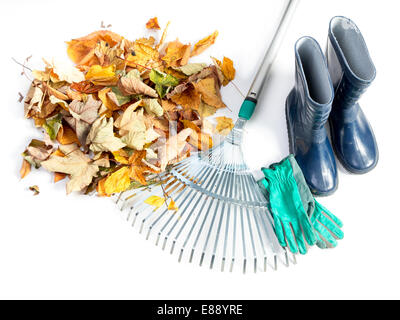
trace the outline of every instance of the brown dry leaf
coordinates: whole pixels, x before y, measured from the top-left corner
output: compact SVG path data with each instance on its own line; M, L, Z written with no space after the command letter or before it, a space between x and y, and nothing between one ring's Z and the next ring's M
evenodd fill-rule
M198 91L191 85L181 93L179 93L175 94L170 97L171 100L178 105L180 105L184 108L196 110L198 110L199 107L201 102L201 97Z
M142 161L146 156L146 152L147 151L143 150L142 151L138 151L134 152L130 158L129 157L130 169L129 174L130 178L142 184L143 185L147 185L147 182L144 176L144 173L147 172L157 173L160 171L157 171L150 167Z
M150 19L149 20L146 24L146 28L149 29L159 29L157 30L161 29L158 23L158 19L159 18L155 17Z
M76 134L72 128L68 125L67 124L63 124L61 128L59 130L57 136L57 141L62 145L69 145L75 143L76 143L80 146L80 142Z
M61 100L65 100L63 101L69 100L69 99L68 95L65 94L54 88L50 85L47 85L46 82L43 82L43 87L48 91L48 95L50 96L52 95Z
M23 179L30 173L31 169L31 165L27 160L23 159L23 161L20 171L20 175L21 179Z
M110 47L114 47L115 45L123 40L123 37L117 34L107 30L100 30L83 37L71 40L72 41L67 42L67 52L72 61L79 65L85 65L89 66L100 63L97 57L95 54L94 50L96 46L99 41L103 41L107 43Z
M202 94L201 95L202 100L209 105L217 108L217 109L226 107L227 106L223 103L219 88L214 77L209 77L211 78L206 78L201 80L198 82L193 84L198 93Z
M91 82L86 80L81 82L71 84L70 89L74 90L80 93L90 94L95 93L99 91L105 87L101 85L95 85Z
M199 150L207 150L213 146L213 141L211 137L207 134L201 131L201 129L195 124L191 121L187 120L182 120L181 122L183 123L185 128L189 128L192 129L189 142L191 145L195 147Z
M191 135L193 130L188 127L180 132L176 135L170 137L163 145L158 148L158 154L160 158L161 171L164 171L169 162L173 160L179 156L183 150L186 145L186 139Z
M111 88L107 87L109 88L104 88L98 92L98 96L101 101L106 108L107 109L110 111L115 111L120 109L120 108L107 94L111 92Z
M214 44L216 39L218 35L218 31L215 31L215 32L199 41L195 44L193 50L191 54L191 57L196 56L200 54L204 51L209 47Z
M220 117L216 117L215 119L217 122L216 130L219 134L227 136L226 135L232 130L234 126L232 119L224 116Z
M168 67L175 67L179 66L186 65L190 57L191 47L191 45L185 45L180 42L177 40L174 41L169 43L166 49L166 53L162 59L166 63Z
M111 86L116 85L117 81L118 83L118 78L115 73L115 66L113 65L107 66L109 67L104 67L100 65L93 65L89 70L85 76L85 79L92 82L95 85Z
M201 118L206 118L215 114L217 110L218 109L214 107L207 104L202 101L198 109L198 112Z
M129 188L131 181L130 182L129 171L129 167L125 166L124 166L112 174L108 177L104 184L104 190L107 195L110 195L116 193L122 192Z
M40 194L40 191L38 186L36 185L32 186L31 187L30 185L29 190L32 191L34 196L36 196Z
M223 83L222 81L223 86L226 86L230 81L234 80L236 72L236 71L233 65L233 61L230 59L226 57L224 57L222 62L215 58L213 58L216 63L222 72L223 76L224 76Z
M175 111L177 108L177 107L176 103L173 102L169 100L164 100L164 99L160 102L162 102L162 107L165 112Z
M71 114L75 119L79 121L83 121L89 124L92 124L98 117L98 110L100 107L102 102L94 99L92 95L89 95L86 101L87 102L82 102L75 100L71 102L69 106L69 110Z
M41 111L42 104L44 99L42 85L38 82L36 81L32 82L32 83L30 88L24 101L24 114L26 118L30 118L31 117L35 114L39 114Z
M96 46L94 50L94 53L98 59L101 66L105 66L114 65L119 66L121 61L123 63L119 57L124 53L124 47L122 43L118 44L114 47L110 47L107 42L103 41L99 41Z
M122 93L122 94L126 96L134 94L144 94L154 98L158 97L156 90L145 84L144 82L137 78L133 78L123 77L119 80L118 85L118 87Z
M26 150L27 154L30 156L35 160L40 161L38 162L43 161L47 159L52 153L53 151L53 147L52 145L48 145L44 142L39 140L33 139L29 145Z

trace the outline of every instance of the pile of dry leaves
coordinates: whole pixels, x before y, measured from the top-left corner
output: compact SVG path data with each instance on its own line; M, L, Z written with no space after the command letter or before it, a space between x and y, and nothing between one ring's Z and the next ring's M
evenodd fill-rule
M31 141L23 154L22 179L30 172L32 166L54 172L54 182L68 177L67 192L78 191L88 193L96 190L101 197L153 183L159 173L165 170L168 166L186 157L194 150L205 150L212 146L212 132L205 118L214 114L217 109L226 107L221 98L220 87L228 84L235 76L233 62L225 56L222 61L213 58L213 64L189 63L189 59L200 54L215 42L218 31L192 45L180 43L179 39L165 44L167 25L158 42L153 36L132 41L108 30L96 31L84 37L67 42L67 53L76 66L45 60L45 71L32 71L34 79L24 102L25 117L33 119L36 127L44 129L44 139ZM231 118L219 117L217 129L232 129ZM146 24L147 29L160 29L156 17Z

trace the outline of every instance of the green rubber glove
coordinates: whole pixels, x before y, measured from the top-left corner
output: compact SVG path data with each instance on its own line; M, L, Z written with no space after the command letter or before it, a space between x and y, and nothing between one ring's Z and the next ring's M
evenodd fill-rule
M329 248L333 248L337 246L337 239L343 239L344 235L342 230L343 224L339 219L328 210L316 201L311 192L305 180L304 176L293 155L289 155L288 160L290 161L293 171L293 176L296 181L303 205L309 217L316 232L317 240L317 246L322 249Z
M307 253L307 247L306 242L311 246L315 244L317 239L311 221L304 208L297 186L296 181L293 176L291 163L287 157L281 162L277 164L271 165L269 169L262 168L265 177L262 181L263 185L267 191L270 209L274 219L275 229L277 237L282 247L289 247L290 252L305 254Z

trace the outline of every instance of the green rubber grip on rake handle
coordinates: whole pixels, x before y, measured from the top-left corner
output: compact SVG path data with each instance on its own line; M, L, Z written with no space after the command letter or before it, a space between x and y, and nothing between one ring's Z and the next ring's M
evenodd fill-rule
M242 104L239 113L239 117L244 119L249 120L253 114L257 103L257 100L250 98L246 98Z
M287 0L286 2L276 30L273 38L268 48L251 86L239 112L239 117L248 120L250 119L254 112L257 101L268 78L273 63L275 59L289 24L297 5L300 0Z

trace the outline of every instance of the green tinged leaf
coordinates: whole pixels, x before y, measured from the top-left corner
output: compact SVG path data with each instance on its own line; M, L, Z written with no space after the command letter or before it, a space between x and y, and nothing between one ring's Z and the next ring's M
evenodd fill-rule
M31 156L26 151L22 153L22 157L29 163L37 169L41 167L40 161L39 161L35 159Z
M131 96L124 96L120 90L117 86L113 86L115 87L111 87L112 92L114 93L118 102L118 103L120 106L131 101Z
M155 89L161 98L162 98L168 93L171 88L179 84L179 79L178 79L173 76L172 75L161 72L155 69L152 69L149 75L150 80L156 85Z
M203 63L192 63L179 67L174 67L172 68L183 73L188 76L190 76L199 72L205 68L206 66L207 68L207 64Z
M132 69L132 70L128 72L125 76L125 77L130 78L135 78L141 80L142 80L141 77L140 72L136 69Z
M62 125L62 116L61 114L57 114L57 115L50 118L46 119L46 121L43 125L44 130L45 129L49 136L51 140L55 140L57 136L58 132Z

